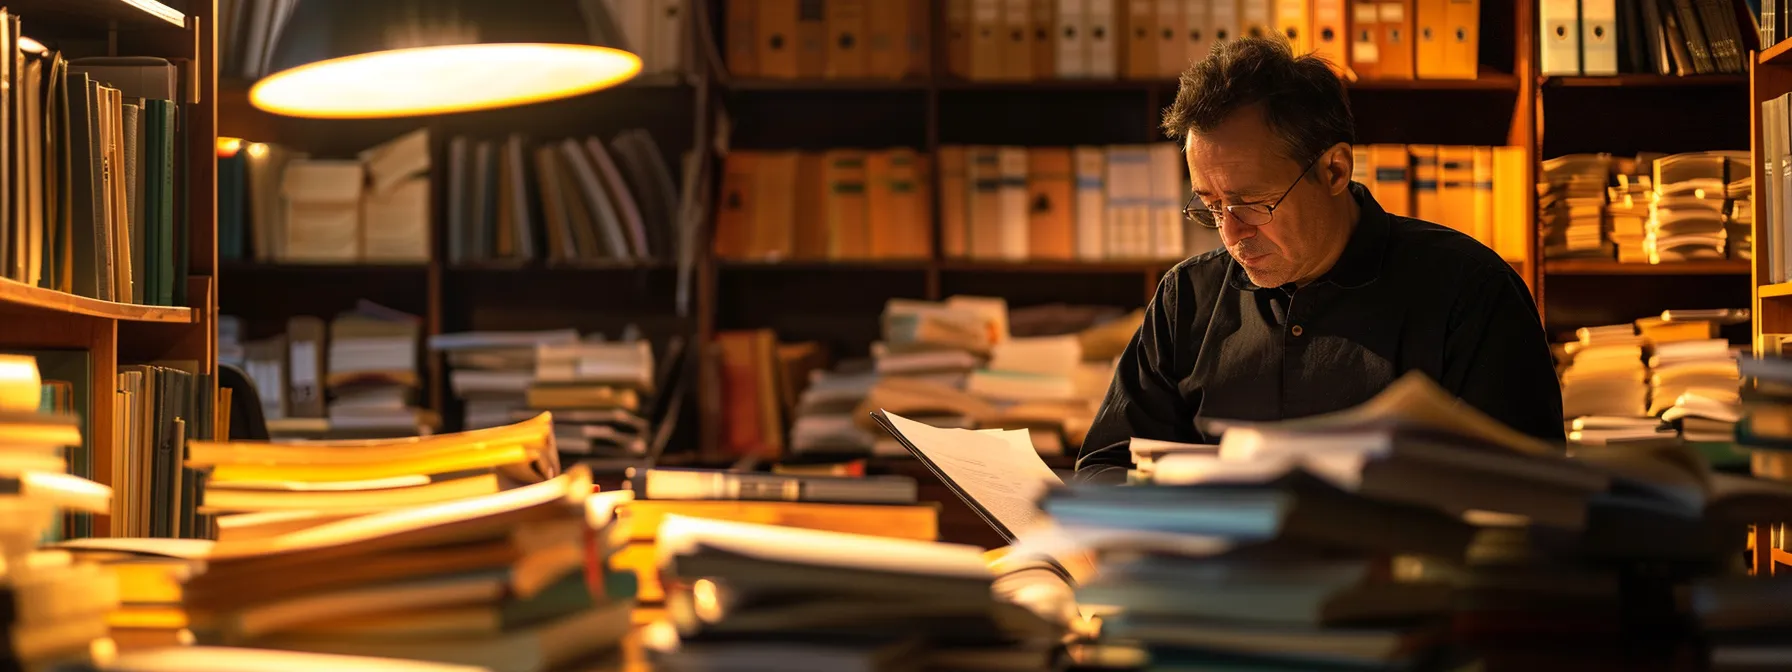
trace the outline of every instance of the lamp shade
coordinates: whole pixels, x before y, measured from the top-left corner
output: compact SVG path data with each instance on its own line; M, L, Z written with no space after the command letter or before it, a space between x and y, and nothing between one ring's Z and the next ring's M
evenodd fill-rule
M524 104L589 93L626 81L641 71L640 57L610 43L616 29L598 2L574 0L299 0L275 43L268 74L250 89L250 102L258 108L282 115L321 118L380 118L459 112Z

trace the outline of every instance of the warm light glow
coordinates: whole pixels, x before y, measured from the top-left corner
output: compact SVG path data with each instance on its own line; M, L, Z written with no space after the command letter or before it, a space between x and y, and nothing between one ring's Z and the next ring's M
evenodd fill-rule
M368 118L447 113L531 103L582 94L616 85L635 76L641 69L641 59L629 52L601 47L563 44L483 44L429 47L376 52L321 61L277 73L261 80L250 90L250 100L257 108L284 115L323 118Z
M266 155L268 151L267 145L262 143L251 143L247 145L246 150L251 158L260 158Z
M241 138L225 137L221 136L217 138L216 146L218 157L228 157L233 156L240 150L244 143Z

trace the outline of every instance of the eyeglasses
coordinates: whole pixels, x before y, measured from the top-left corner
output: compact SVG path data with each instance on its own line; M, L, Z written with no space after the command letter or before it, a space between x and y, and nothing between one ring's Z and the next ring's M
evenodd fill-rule
M1222 206L1227 215L1239 224L1256 227L1267 225L1272 219L1275 211L1279 205L1317 163L1319 159L1315 157L1283 194L1270 204L1246 204ZM1200 202L1198 194L1192 194L1182 210L1185 218L1204 227L1216 229L1220 227L1220 221L1217 213Z

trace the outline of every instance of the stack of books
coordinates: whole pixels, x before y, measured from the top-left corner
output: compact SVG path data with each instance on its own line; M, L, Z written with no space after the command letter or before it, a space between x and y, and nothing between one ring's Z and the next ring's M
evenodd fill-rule
M118 589L108 570L96 564L76 561L67 551L40 548L46 542L62 538L67 515L79 512L105 515L110 511L111 489L68 473L65 451L81 447L82 438L75 415L43 411L48 394L32 356L0 355L0 507L7 525L0 535L0 585L6 607L0 618L6 630L6 651L0 654L0 664L15 669L37 669L61 661L86 661L93 643L108 636L107 614L118 605Z
M938 538L938 507L918 501L918 483L904 476L841 477L733 472L689 469L653 468L630 471L628 481L635 498L626 505L633 524L625 546L612 559L611 568L635 573L639 585L638 600L643 605L657 604L666 598L658 563L660 543L657 533L663 520L672 515L717 520L760 523L796 528L932 542Z
M328 407L329 427L340 435L381 436L407 436L416 434L419 427L433 425L418 406L418 392L423 387L418 371L418 347L422 325L419 317L364 301L353 310L337 316L331 321L327 363L329 399Z
M1608 154L1572 154L1543 161L1543 184L1539 185L1538 203L1541 232L1544 239L1546 258L1593 257L1610 259L1615 256L1606 221L1607 188L1612 170L1612 157Z
M303 530L256 539L219 541L208 556L203 572L185 583L183 599L198 643L454 663L500 671L537 672L613 654L630 627L634 588L631 574L607 571L608 557L626 536L627 520L618 510L631 496L627 491L595 493L588 470L577 466L560 476L511 491L348 518Z
M1726 259L1729 226L1728 217L1732 198L1748 199L1753 181L1742 179L1749 173L1747 152L1713 151L1669 155L1654 161L1654 189L1644 246L1651 263L1697 259Z
M1583 328L1576 331L1577 340L1563 346L1562 351L1569 361L1560 374L1565 418L1574 419L1590 416L1628 418L1648 417L1648 369L1643 360L1644 339L1636 333L1634 325L1627 323ZM1603 442L1590 434L1580 439L1588 442Z
M646 453L650 424L641 414L643 403L655 393L655 361L652 343L639 337L607 342L596 336L583 338L572 328L539 331L467 332L432 336L428 347L447 356L453 393L463 402L462 427L473 429L508 424L544 411L552 411L559 449L574 456L637 457Z
M1653 187L1649 164L1643 158L1618 158L1613 159L1614 185L1607 187L1607 212L1611 225L1610 237L1616 249L1617 261L1621 263L1650 263L1649 256L1644 246L1651 210Z
M995 597L994 576L979 547L671 516L661 523L659 569L670 583L666 619L643 635L650 654L666 669L877 669L898 660L928 669L981 670L1048 669L1062 629L1026 608Z
M1447 654L1447 622L1456 594L1451 583L1426 566L1463 567L1477 540L1477 522L1522 520L1537 529L1574 533L1586 528L1586 502L1609 487L1609 477L1562 457L1560 449L1515 432L1455 402L1424 377L1408 376L1362 407L1326 416L1276 423L1217 426L1222 442L1212 451L1168 452L1157 457L1150 478L1133 487L1074 486L1049 492L1042 504L1064 535L1095 555L1100 577L1079 588L1078 600L1086 608L1114 607L1121 613L1103 622L1103 637L1141 642L1155 665L1210 664L1348 665L1381 669L1417 665Z
M507 426L424 437L282 443L251 441L196 441L190 444L186 466L208 471L201 513L215 514L220 540L246 540L284 533L353 516L492 494L552 478L561 473L549 413Z

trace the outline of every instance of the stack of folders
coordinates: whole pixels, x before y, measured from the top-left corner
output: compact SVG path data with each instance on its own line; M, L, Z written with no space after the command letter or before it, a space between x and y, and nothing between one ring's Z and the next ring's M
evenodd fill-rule
M655 364L653 343L641 337L609 341L596 333L583 338L573 328L522 332L466 332L431 336L429 347L448 356L452 389L464 404L463 427L478 428L507 424L542 411L554 412L558 449L571 454L611 457L635 457L646 453L649 424L640 414L644 403L651 403L655 390Z
M80 447L82 438L73 415L39 412L44 389L34 359L28 356L0 355L0 513L5 524L0 533L0 637L0 666L9 669L38 669L54 661L86 659L94 642L107 636L107 613L118 604L118 593L105 568L91 563L77 562L66 551L39 549L43 540L59 538L66 516L78 511L105 515L110 508L111 489L67 473L64 450Z
M660 525L659 569L668 579L667 620L648 627L642 642L663 669L898 669L897 662L923 669L984 670L1049 669L1050 654L1061 636L1060 628L1023 607L995 596L995 577L977 547L672 516Z
M217 515L218 537L226 541L247 541L286 533L353 516L492 494L552 478L560 473L549 413L506 426L424 437L284 443L253 441L195 441L189 445L187 466L209 471L201 512Z
M627 491L595 493L587 470L578 466L557 477L512 491L355 517L270 538L217 542L202 573L186 582L183 596L198 643L453 663L501 671L544 671L614 654L629 628L634 590L632 576L603 569L629 524L619 506L631 498Z
M752 522L807 529L931 542L938 538L938 514L935 505L918 503L918 483L903 476L857 477L804 476L687 469L653 468L631 471L628 478L635 497L627 506L633 523L627 544L611 562L614 569L636 573L641 603L657 603L666 598L656 558L661 544L655 532L669 515L728 521Z

